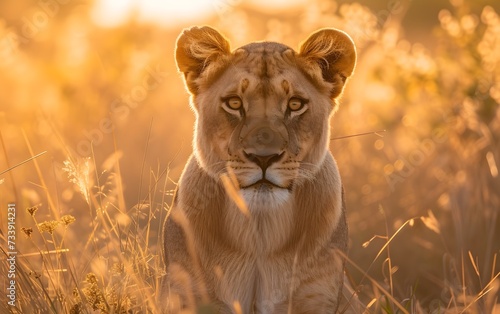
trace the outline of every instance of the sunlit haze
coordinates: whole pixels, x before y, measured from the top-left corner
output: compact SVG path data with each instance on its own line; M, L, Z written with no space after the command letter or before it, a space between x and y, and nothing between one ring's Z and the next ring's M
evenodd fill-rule
M257 0L245 2L241 0L184 0L180 1L142 0L99 0L95 2L93 10L93 18L97 24L108 27L117 26L127 21L129 18L134 17L141 21L153 22L160 25L167 26L171 26L183 23L195 22L198 19L212 15L220 15L235 7L240 4L247 4L256 7L264 8L269 11L281 10L294 7L298 5L305 4L308 0Z
M95 3L93 11L93 17L96 23L103 26L116 26L122 24L131 17L135 17L140 21L149 21L157 23L161 25L170 26L177 24L183 21L195 20L204 16L208 16L215 13L214 0L192 0L172 1L150 0L123 0L119 1L113 0L100 0Z
M335 254L348 247L342 311L352 313L500 313L500 0L89 0L0 0L0 256L0 313L96 313L160 313L163 306L181 307L186 303L185 314L214 310L224 302L211 299L214 288L198 288L185 265L169 261L165 232L167 216L182 229L181 244L194 249L195 263L207 255L198 231L205 229L212 253L228 258L203 277L273 284L260 290L273 292L268 302L254 301L267 309L275 304L302 304L294 298L318 276L301 273L318 261L341 265ZM286 160L273 160L273 179L289 182L289 204L255 211L245 201L269 205L285 194L263 196L238 186L266 173L250 173L263 165L242 150L261 141L243 129L264 103L261 86L265 85L268 120L261 122L276 125ZM321 233L338 227L323 222L342 212L339 208L324 214L323 209L342 200L349 233L329 237ZM163 291L167 278L187 290L188 299ZM282 43L297 52L282 51L279 45L261 44L246 47L254 53L240 53L237 47L262 42ZM242 111L228 112L226 97L241 97ZM227 290L230 309L239 304L235 293L245 290L244 286ZM199 290L207 291L212 302L196 309ZM317 240L332 250L310 258ZM354 56L346 35L353 39L357 57L353 73L347 78ZM305 97L309 105L292 114L292 107ZM262 252L257 269L239 267L252 264L248 257L256 258ZM194 212L201 215L214 210L205 221L191 219ZM332 167L332 153L341 178L323 166ZM180 177L187 165L198 176ZM298 285L292 296L287 292L290 279ZM279 272L260 265L272 259ZM246 296L240 312L249 313L243 306L255 302ZM363 309L350 310L347 305L360 302ZM210 26L214 31L197 31L194 26ZM253 270L260 279L244 277ZM242 87L232 93L229 89L238 84ZM271 228L278 234L263 236ZM256 125L257 137L265 135ZM257 77L265 69L269 77ZM238 236L253 240L244 244ZM330 29L344 30L346 36ZM301 212L304 201L310 205Z

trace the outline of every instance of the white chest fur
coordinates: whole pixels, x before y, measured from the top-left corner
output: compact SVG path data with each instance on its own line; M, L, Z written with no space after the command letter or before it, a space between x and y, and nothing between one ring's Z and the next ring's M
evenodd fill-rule
M254 197L250 191L243 196L248 206L248 213L244 213L231 201L227 202L225 225L227 229L227 236L235 250L231 257L226 258L222 261L225 265L220 287L220 294L224 303L233 304L237 299L244 313L250 313L254 307L258 313L272 313L277 305L284 302L287 298L292 274L293 257L286 253L277 253L288 241L293 228L294 219L293 196L287 190L283 190L274 195L266 195L266 197Z
M242 196L248 208L248 212L244 212L231 200L226 201L227 207L225 213L225 227L227 231L227 237L234 247L238 250L252 256L263 257L271 254L282 247L288 240L293 227L294 221L293 195L287 190L279 189L278 191L262 193L251 191L242 192Z
M253 258L243 258L235 258L224 274L220 283L219 292L222 301L226 304L236 306L236 301L241 308L243 313L252 313L254 309L257 314L273 313L276 309L287 305L287 301L290 291L290 286L293 277L292 262L282 256L277 257Z

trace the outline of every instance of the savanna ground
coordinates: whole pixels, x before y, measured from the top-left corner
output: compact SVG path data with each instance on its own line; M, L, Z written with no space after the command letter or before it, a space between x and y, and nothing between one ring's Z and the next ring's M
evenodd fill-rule
M350 227L349 278L370 313L500 313L500 175L500 5L497 0L467 1L380 0L376 1L296 1L287 9L277 9L268 1L212 0L203 14L187 20L167 15L161 25L133 13L120 23L104 26L107 17L96 18L95 7L100 1L0 1L0 288L0 313L156 313L155 298L163 271L159 244L162 221L167 214L175 184L189 153L194 119L173 56L175 40L181 30L193 24L209 24L224 32L236 47L255 40L274 40L296 47L310 32L323 27L337 27L351 34L358 47L359 62L332 123L331 150L337 160L344 182ZM7 258L16 250L15 269ZM15 293L15 307L7 304ZM343 136L380 131L356 137Z

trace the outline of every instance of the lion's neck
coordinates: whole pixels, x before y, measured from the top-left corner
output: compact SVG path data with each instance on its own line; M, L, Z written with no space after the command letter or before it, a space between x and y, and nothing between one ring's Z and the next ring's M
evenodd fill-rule
M225 224L229 241L238 249L246 253L259 255L272 253L283 247L289 239L294 225L293 196L287 191L282 192L287 194L276 195L277 199L270 199L266 202L252 202L252 199L244 196L248 209L247 214L238 208L232 200L226 201Z

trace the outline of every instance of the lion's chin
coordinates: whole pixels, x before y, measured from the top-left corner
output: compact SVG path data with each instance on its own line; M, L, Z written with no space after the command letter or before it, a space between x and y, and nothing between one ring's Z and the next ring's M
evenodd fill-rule
M246 188L241 189L241 194L247 205L249 210L252 211L271 210L281 208L289 202L291 198L291 191L285 188L281 188L269 183L259 183Z

